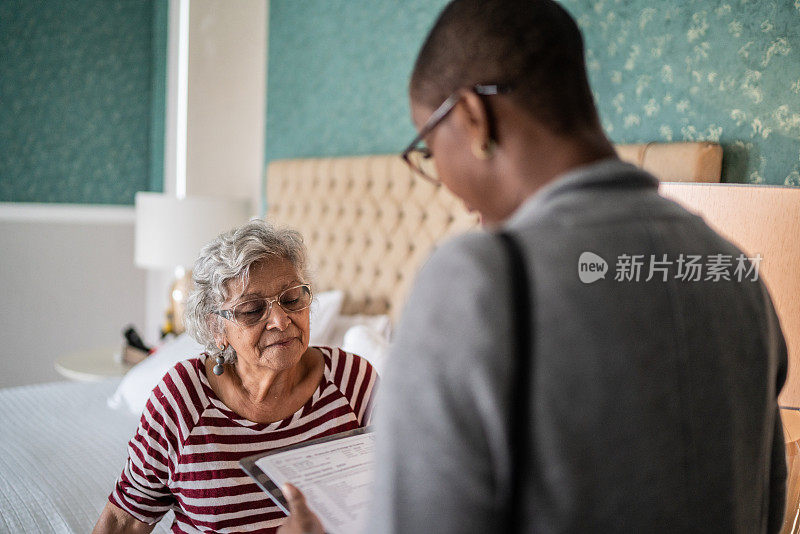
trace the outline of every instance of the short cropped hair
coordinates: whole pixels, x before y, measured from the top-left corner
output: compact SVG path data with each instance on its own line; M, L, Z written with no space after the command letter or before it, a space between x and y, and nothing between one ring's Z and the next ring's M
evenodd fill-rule
M583 40L578 26L566 10L553 0L453 0L444 8L427 37L418 55L411 78L410 91L412 100L432 108L436 107L454 91L478 84L501 83L513 86L510 97L537 120L557 133L568 133L600 123L586 73Z
M290 229L276 227L261 219L254 219L244 225L220 235L202 249L192 271L193 288L187 300L185 319L187 332L206 348L211 357L222 354L228 364L236 361L235 351L229 346L222 353L214 342L214 334L222 331L222 318L212 313L220 308L231 296L231 286L239 280L244 287L248 282L250 272L253 266L263 261L277 258L289 260L305 283L310 283L306 248L300 233Z

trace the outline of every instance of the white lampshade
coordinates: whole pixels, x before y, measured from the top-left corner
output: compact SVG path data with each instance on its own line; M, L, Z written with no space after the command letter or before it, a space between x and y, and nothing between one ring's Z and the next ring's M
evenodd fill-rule
M249 201L239 199L208 197L189 197L181 199L160 193L138 192L135 197L136 222L135 227L135 265L144 268L162 268L191 267L203 247L221 233L229 230L247 221L249 216Z

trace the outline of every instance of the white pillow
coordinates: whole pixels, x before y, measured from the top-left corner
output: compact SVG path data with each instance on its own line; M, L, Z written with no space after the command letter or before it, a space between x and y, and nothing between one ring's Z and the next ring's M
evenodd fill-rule
M375 369L380 377L389 349L389 343L388 339L372 328L364 325L356 325L349 329L344 336L342 347L343 350L356 354L366 359Z
M377 335L381 337L388 343L391 332L391 321L388 315L343 315L336 318L333 322L328 339L327 346L336 347L343 347L344 339L347 332L351 329L357 326L362 326L371 330Z
M194 357L204 352L205 348L188 335L184 333L169 341L160 347L152 354L133 367L126 373L115 392L107 401L108 406L114 409L126 408L135 415L141 414L153 389L170 369L180 361Z
M310 313L310 345L327 345L331 334L331 330L334 320L339 316L344 298L344 292L340 290L333 290L316 294L312 303Z

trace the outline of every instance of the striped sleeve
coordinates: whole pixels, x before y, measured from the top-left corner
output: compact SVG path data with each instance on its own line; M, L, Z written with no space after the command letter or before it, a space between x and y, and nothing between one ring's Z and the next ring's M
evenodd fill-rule
M337 385L349 403L357 419L360 426L368 426L372 421L372 415L374 407L374 399L379 379L374 367L365 359L357 355L334 348L332 356L332 374Z
M156 523L176 502L168 486L168 482L177 462L177 453L182 436L186 433L185 423L181 415L180 388L175 385L180 382L177 368L171 370L154 389L147 403L134 436L130 441L128 447L129 456L113 491L109 497L109 501L139 520L149 524Z

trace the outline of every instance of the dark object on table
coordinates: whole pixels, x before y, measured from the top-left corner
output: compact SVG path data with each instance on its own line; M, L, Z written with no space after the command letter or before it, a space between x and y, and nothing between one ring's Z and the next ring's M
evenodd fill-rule
M129 365L134 365L144 360L151 353L152 349L146 346L136 331L132 326L128 326L123 332L126 342L122 349L121 358L123 362Z
M134 327L129 325L124 331L123 334L129 346L133 347L142 351L149 353L152 349L146 346L139 335L136 331Z

